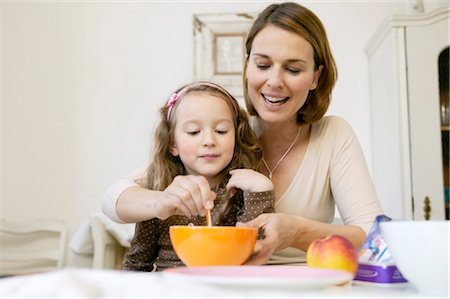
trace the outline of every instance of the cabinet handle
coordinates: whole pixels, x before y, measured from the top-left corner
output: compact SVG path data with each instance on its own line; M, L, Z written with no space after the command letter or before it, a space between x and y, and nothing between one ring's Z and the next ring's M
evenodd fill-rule
M430 218L431 207L430 204L430 200L428 196L426 196L424 202L424 207L423 209L425 213L424 216L425 220L429 220Z

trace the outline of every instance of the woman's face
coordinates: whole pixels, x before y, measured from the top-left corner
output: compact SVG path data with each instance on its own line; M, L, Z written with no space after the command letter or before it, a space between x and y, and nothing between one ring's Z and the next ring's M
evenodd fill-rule
M314 69L314 54L312 46L303 38L296 34L272 25L268 25L255 36L249 58L246 74L248 89L248 94L253 105L259 116L265 121L271 123L283 122L290 119L295 118L298 111L304 104L307 98L309 91L315 89L321 72L321 66L316 72Z

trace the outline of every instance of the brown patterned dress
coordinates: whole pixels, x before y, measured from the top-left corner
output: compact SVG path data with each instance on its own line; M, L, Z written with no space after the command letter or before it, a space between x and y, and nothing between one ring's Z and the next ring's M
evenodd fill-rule
M172 225L187 225L190 223L201 226L206 224L205 217L196 216L191 218L183 216L173 216L165 220L161 220L157 218L142 222L137 223L135 233L131 243L130 251L126 254L123 265L123 270L142 271L161 271L166 268L184 266L183 262L178 258L171 245L169 233L169 227ZM233 226L238 222L246 222L251 220L263 213L269 213L274 212L274 192L272 190L263 192L240 192L235 195L236 205L225 215L220 219L220 213L224 210L227 200L215 200L215 207L211 211L212 225Z

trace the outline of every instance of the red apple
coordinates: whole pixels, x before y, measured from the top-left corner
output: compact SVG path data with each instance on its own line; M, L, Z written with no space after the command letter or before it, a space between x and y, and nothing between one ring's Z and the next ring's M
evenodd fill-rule
M355 275L358 269L358 258L357 253L353 245L349 240L342 236L336 235L331 235L324 238L313 241L308 248L306 257L308 266L318 268L323 268L344 270L350 272Z

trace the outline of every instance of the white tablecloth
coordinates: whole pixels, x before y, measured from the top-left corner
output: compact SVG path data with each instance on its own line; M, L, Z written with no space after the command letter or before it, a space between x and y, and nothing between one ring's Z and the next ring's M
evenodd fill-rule
M394 297L421 298L426 297L417 292L413 287L408 284L393 287L352 284L344 286L333 286L320 290L303 290L299 288L281 288L276 286L250 287L231 285L218 285L200 281L186 280L172 277L163 273L149 273L129 272L110 270L98 270L74 268L68 268L63 270L46 273L11 277L0 279L0 298L299 298L313 298L322 297L345 298L351 297L362 298L390 298Z

